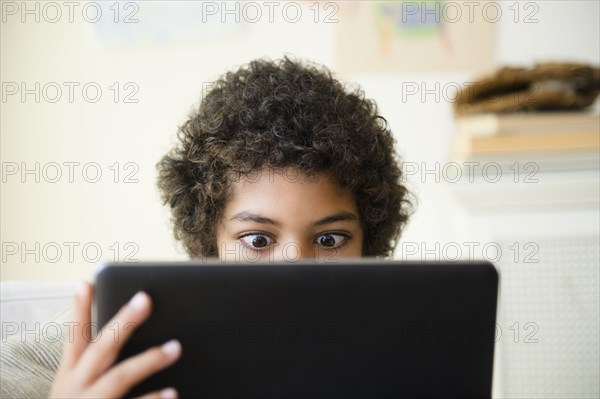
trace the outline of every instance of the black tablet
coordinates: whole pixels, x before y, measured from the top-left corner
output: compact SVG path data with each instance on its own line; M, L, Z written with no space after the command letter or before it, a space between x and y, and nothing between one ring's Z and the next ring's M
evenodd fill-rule
M169 386L175 387L181 397L218 398L304 398L491 397L498 277L495 267L488 262L447 263L390 261L356 259L333 263L238 264L215 261L196 263L109 264L97 273L95 285L95 312L100 328L138 291L145 290L153 299L153 313L124 346L120 360L175 338L182 343L182 356L176 364L146 380L128 394L135 396Z

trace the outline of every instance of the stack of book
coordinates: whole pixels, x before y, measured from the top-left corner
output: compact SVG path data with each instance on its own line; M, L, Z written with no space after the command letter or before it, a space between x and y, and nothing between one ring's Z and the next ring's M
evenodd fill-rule
M467 159L513 159L517 158L542 159L584 159L597 165L598 155L600 151L600 113L589 112L532 112L497 114L477 114L457 117L454 153L454 158Z

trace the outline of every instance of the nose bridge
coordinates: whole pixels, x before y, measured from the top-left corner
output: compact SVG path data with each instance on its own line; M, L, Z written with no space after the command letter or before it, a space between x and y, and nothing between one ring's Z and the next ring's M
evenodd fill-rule
M287 239L279 242L275 249L274 260L279 261L296 261L302 259L307 259L314 258L315 254L315 249L313 244L297 237L291 237Z

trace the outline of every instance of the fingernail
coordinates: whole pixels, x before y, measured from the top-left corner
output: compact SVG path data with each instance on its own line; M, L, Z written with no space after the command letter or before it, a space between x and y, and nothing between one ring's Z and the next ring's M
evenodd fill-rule
M163 344L161 348L164 353L170 357L173 357L177 355L181 352L181 344L176 340L171 340Z
M166 388L160 392L160 395L161 399L177 399L178 395L177 396L177 391L173 388Z
M147 294L144 294L146 293L140 291L130 300L129 305L135 309L139 310L144 308L146 306L147 302Z

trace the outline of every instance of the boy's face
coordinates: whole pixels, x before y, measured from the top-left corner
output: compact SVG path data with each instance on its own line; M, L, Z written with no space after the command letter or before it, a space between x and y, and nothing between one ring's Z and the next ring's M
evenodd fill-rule
M358 257L362 256L363 235L356 203L351 193L342 189L325 175L319 174L313 177L302 176L296 169L287 169L283 171L264 170L232 184L232 197L225 207L223 217L217 229L217 242L219 258L226 261L293 261L303 258L323 261L344 257Z

